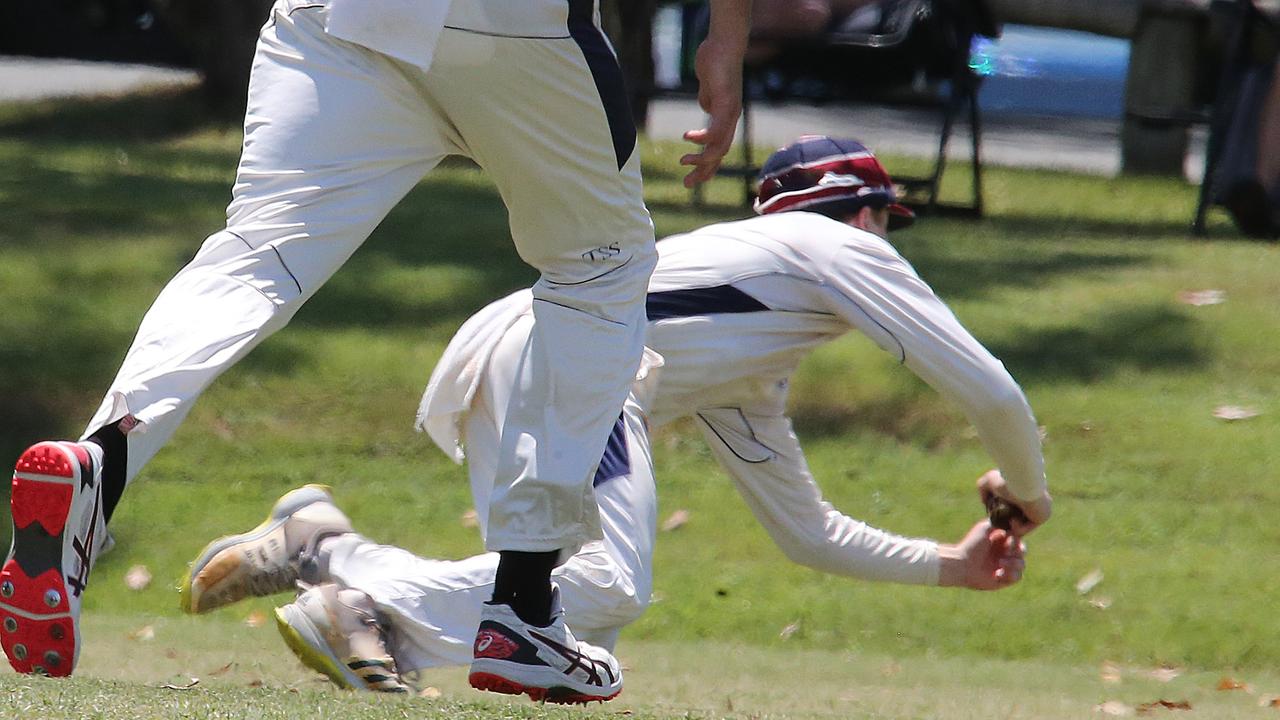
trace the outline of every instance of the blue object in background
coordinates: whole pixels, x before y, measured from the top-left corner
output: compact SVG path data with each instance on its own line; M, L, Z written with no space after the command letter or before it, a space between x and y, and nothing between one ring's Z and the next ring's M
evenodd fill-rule
M976 38L971 51L971 67L984 78L979 97L984 113L1003 114L1068 116L1118 119L1123 115L1124 89L1130 46L1129 41L1080 32L1007 24L1001 39Z

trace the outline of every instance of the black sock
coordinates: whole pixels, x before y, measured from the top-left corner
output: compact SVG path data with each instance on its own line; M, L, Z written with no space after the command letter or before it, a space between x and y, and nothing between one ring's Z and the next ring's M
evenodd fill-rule
M525 622L540 627L550 624L551 602L550 576L558 558L558 551L541 552L501 551L495 578L493 602L510 605L518 617Z
M96 443L103 451L103 486L104 520L109 523L113 513L124 491L128 449L126 437L115 422L94 432L86 441Z

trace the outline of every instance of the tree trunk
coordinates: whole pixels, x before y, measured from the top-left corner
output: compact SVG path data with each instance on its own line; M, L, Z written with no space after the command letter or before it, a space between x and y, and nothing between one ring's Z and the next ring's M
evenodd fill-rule
M248 80L258 32L267 18L272 0L217 0L211 3L204 0L152 0L156 10L172 26L184 45L189 48L204 80L203 88L211 110L217 115L231 119L242 115L246 104Z

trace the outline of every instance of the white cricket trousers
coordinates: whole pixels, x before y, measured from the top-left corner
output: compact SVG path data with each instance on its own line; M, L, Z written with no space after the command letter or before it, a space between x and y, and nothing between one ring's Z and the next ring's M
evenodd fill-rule
M107 396L85 434L132 414L142 424L128 436L130 480L168 440L201 392L219 375L277 329L343 264L398 201L447 154L469 156L492 177L509 211L511 233L520 257L542 274L533 289L536 323L522 369L521 393L507 406L488 521L490 549L536 551L574 548L599 535L597 506L586 488L639 363L643 345L645 289L656 258L651 221L643 204L639 160L616 61L590 15L579 12L561 37L505 37L445 28L429 72L324 33L327 3L279 0L260 36L251 74L243 149L225 230L215 233L162 291L146 316Z
M340 584L369 594L389 625L390 648L402 672L469 663L482 603L491 598L498 554L488 553L457 561L424 559L397 547L376 544L353 533L321 543L321 576L307 579ZM621 428L626 450L624 463L612 462L613 473L602 474L594 494L603 528L603 541L589 543L552 574L577 638L612 650L621 628L642 616L652 593L652 557L657 516L657 502L647 433L639 406L629 397L622 415ZM468 467L476 508L483 508L493 490L498 464L494 462L503 433L501 421L519 389L520 368L534 320L526 315L508 330L496 346L465 424ZM493 529L480 514L482 535Z

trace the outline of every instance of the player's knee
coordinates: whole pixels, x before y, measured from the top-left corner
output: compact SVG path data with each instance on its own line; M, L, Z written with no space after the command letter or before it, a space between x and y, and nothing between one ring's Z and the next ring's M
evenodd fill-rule
M302 286L279 252L269 245L256 243L236 232L225 230L210 235L190 263L183 269L182 273L203 273L223 276L254 289L277 306L296 308L305 297Z

